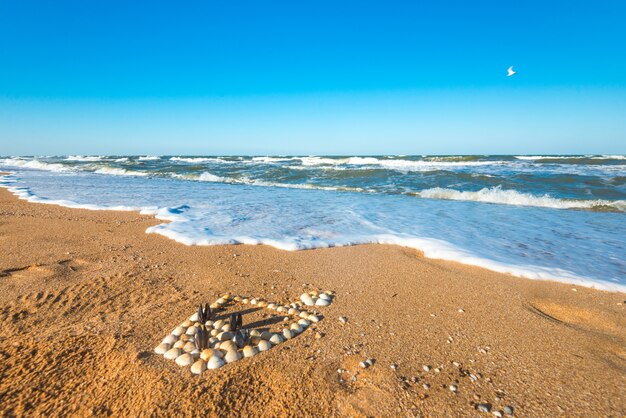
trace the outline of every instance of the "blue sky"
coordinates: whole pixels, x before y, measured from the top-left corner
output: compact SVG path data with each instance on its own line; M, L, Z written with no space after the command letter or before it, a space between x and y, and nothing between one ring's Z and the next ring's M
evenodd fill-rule
M0 154L146 154L291 154L626 153L626 4L622 1L504 2L415 2L319 1L231 2L189 1L179 5L171 2L37 1L0 2ZM514 65L519 75L505 78L507 66Z

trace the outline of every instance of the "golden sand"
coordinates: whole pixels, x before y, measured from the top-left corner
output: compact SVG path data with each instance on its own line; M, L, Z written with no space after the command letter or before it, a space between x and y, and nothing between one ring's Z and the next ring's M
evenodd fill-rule
M114 415L119 416L173 415L354 416L493 416L476 410L477 403L489 403L493 412L512 405L515 416L623 416L626 412L626 295L549 282L522 279L456 263L426 259L416 251L396 246L372 245L294 252L287 252L264 246L187 247L158 235L145 234L145 229L159 221L130 212L85 211L19 201L5 190L0 193L0 416ZM325 318L294 339L252 357L197 376L152 352L164 337L202 303L213 301L226 290L282 303L294 301L307 289L304 285L337 291L332 305L319 309ZM370 357L375 364L363 370L358 364ZM338 319L341 315L347 318L345 326Z

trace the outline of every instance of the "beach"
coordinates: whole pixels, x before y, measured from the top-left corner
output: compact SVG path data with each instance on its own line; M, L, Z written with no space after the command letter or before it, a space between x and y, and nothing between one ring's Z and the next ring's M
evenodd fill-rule
M23 202L6 190L0 190L0 414L4 416L146 416L150 415L379 416L485 416L512 411L515 416L623 416L626 412L626 294L553 282L524 279L450 261L426 258L417 250L399 246L376 244L288 252L264 245L185 246L158 234L145 234L146 229L163 222L135 212L94 211ZM295 338L259 354L196 376L153 352L164 336L197 310L199 303L210 303L226 292L288 304L310 289L327 289L336 292L332 305L317 309L323 318ZM359 363L372 358L372 365L363 369Z

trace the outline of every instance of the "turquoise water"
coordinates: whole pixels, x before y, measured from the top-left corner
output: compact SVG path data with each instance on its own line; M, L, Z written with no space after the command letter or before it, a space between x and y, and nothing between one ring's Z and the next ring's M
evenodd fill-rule
M626 290L626 156L435 156L307 157L122 156L0 157L0 170L14 173L2 179L3 185L22 197L34 201L95 209L108 208L143 211L169 221L146 231L164 235L188 245L262 243L289 250L367 243L391 243L417 248L430 257L455 260L525 277L555 280L612 290Z

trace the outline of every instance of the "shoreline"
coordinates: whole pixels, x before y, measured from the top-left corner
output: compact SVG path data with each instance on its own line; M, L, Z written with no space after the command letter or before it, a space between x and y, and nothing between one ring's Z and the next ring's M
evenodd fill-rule
M476 410L478 404L489 404L492 412L512 406L515 416L595 415L620 416L626 413L626 402L619 388L626 386L626 327L624 295L549 281L524 279L450 261L430 259L410 248L378 244L289 252L262 245L185 246L158 234L145 234L146 228L162 221L133 212L93 211L24 202L6 190L0 190L0 280L1 362L0 409L7 416L28 414L131 415L165 412L170 414L259 415L261 405L267 415L355 416L386 415L415 416L493 416ZM205 372L199 377L152 352L165 335L202 304L228 291L285 303L293 301L308 287L335 290L337 297L331 306L319 309L325 319L298 337L257 356ZM364 370L358 364L368 358L376 359L374 365ZM344 326L337 320L341 315L349 319Z
M548 281L577 286L581 286L602 291L626 293L626 285L605 281L600 281L579 276L574 273L556 268L552 268L536 266L521 266L499 262L466 254L464 250L444 242L434 243L432 239L414 238L399 239L393 238L378 239L378 242L356 242L350 244L308 249L335 248L358 245L391 245L418 251L425 257L430 259L454 262L459 264L481 268L494 272L525 279ZM162 224L176 222L177 217L164 212L160 209L149 209L137 207L123 206L107 208L89 204L80 204L69 201L50 200L31 194L30 189L20 190L11 190L11 186L0 186L0 188L5 188L16 197L30 203L39 203L73 209L83 209L97 211L135 212L142 215L150 216L161 221L159 224L153 225L146 229L145 234L159 234L178 243L188 246L203 246L208 245L191 243L186 239L170 232L164 228L158 228ZM284 251L302 251L306 249L291 249L285 248L265 242L257 242L251 238L254 243L241 242L234 244L210 244L214 245L266 245ZM11 172L0 172L0 176L15 174Z

